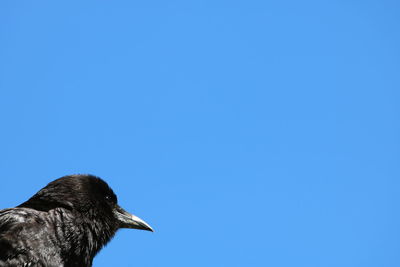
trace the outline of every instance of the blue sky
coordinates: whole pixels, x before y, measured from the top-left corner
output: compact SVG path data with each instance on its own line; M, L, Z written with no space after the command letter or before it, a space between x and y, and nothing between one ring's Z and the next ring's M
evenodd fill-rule
M398 1L50 1L7 1L0 2L0 87L1 141L0 166L1 170L0 209L18 205L53 179L71 173L90 173L103 177L114 189L122 206L150 223L157 232L121 230L114 239L95 259L94 266L178 266L370 267L400 267L400 188L399 171L400 5Z

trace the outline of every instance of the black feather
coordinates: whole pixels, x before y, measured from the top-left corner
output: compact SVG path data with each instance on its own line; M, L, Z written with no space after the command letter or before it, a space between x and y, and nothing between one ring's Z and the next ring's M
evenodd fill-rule
M152 230L149 226L138 218L139 222L135 221L129 221L130 227L126 225L126 220L131 220L128 213L118 206L116 196L110 187L100 178L90 175L73 175L60 178L50 183L27 201L15 208L0 210L0 266L91 266L94 257L105 244L110 241L118 229L123 227ZM118 218L125 215L124 223Z

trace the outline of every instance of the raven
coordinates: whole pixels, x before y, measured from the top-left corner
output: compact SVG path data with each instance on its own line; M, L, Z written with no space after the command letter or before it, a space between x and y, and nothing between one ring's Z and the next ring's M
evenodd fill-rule
M92 175L68 175L60 178L50 183L25 202L14 208L0 210L0 266L14 267L21 266L38 267L57 266L70 267L92 266L93 258L106 243L110 241L119 228L130 228L154 231L146 222L122 209L117 203L117 197L107 183L100 178Z

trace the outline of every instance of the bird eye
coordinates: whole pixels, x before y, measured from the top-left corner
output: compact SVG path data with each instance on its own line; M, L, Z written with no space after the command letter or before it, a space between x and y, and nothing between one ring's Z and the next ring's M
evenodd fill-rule
M112 195L107 195L104 197L106 201L113 203L116 203L116 198Z

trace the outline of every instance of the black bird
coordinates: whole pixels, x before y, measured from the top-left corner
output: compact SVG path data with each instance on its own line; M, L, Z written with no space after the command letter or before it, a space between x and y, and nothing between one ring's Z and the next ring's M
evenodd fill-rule
M92 266L93 258L106 243L110 241L119 228L130 228L154 231L146 222L122 209L117 203L117 197L107 183L98 177L90 175L70 175L58 179L50 183L27 201L14 208L0 210L0 266L14 267L19 266L39 267L56 266L70 267Z

